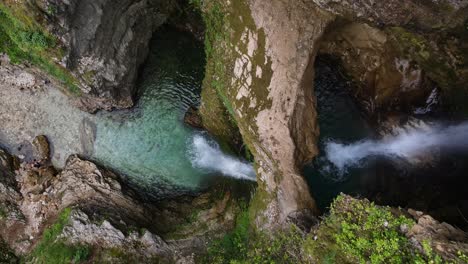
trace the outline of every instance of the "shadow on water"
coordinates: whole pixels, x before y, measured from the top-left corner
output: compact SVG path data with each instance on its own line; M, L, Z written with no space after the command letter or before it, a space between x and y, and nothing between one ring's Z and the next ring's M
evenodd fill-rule
M213 184L218 184L224 180L221 175L252 182L255 176L252 165L235 157L223 153L216 142L206 133L195 130L184 123L184 116L188 108L200 104L201 85L204 74L205 56L203 44L199 42L190 34L166 27L155 33L150 45L150 52L146 62L141 71L138 83L139 96L137 104L133 109L98 113L96 125L96 133L92 158L102 164L125 176L127 182L143 199L158 200L184 195L191 195L202 191Z
M304 173L311 187L312 192L317 201L319 208L323 211L329 206L331 201L341 192L358 195L362 186L364 179L373 175L375 171L372 165L366 168L358 169L350 169L347 174L343 175L336 173L326 159L324 151L325 143L331 139L338 139L344 143L350 143L367 137L372 136L372 130L356 105L353 101L349 93L350 84L342 74L336 70L336 62L332 61L328 56L324 57L319 56L315 63L315 80L314 89L318 104L318 120L320 128L319 150L320 154L312 163L305 166Z
M128 181L147 196L157 198L161 197L174 196L197 190L203 187L209 175L201 170L193 168L186 154L188 141L194 131L183 123L183 117L186 110L192 105L198 106L200 99L201 83L203 78L205 58L203 45L197 41L189 34L166 27L155 33L150 45L150 52L140 75L138 83L139 96L137 105L133 109L116 111L109 113L103 112L99 113L100 122L97 123L97 130L93 158L127 176Z

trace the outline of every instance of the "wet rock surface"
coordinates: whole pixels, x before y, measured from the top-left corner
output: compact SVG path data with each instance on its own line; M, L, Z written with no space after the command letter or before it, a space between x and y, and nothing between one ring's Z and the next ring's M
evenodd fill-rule
M367 112L378 116L392 110L408 113L430 111L432 93L440 91L445 103L463 108L462 97L453 94L467 94L463 83L466 78L466 57L464 51L466 31L464 24L468 14L466 1L427 2L398 0L381 2L363 1L305 1L298 3L276 0L267 3L263 1L241 1L241 7L232 7L228 0L221 5L226 13L230 24L220 30L234 32L230 39L216 45L224 48L218 54L209 59L213 64L220 63L232 66L225 72L209 69L206 80L225 80L217 92L208 92L211 83L205 86L201 112L205 127L214 133L228 134L232 130L230 122L221 123L208 115L223 112L218 109L224 107L230 118L234 118L242 136L255 157L259 186L258 199L255 204L264 215L257 218L260 226L271 227L284 222L290 214L316 207L299 172L301 167L317 155L317 139L319 134L315 101L313 93L314 62L318 52L332 54L341 59L345 69L353 80L360 85L353 93ZM218 96L221 103L216 103L212 96Z
M355 89L351 92L368 115L377 115L394 110L410 112L416 106L421 106L425 104L426 99L437 86L428 79L421 67L409 59L394 47L388 33L375 27L370 26L364 23L351 23L344 21L337 21L328 28L320 47L320 52L332 55L339 59L346 73L355 83Z
M199 129L203 129L203 127L202 120L198 111L199 110L194 107L190 107L187 111L184 116L184 122L188 125L195 128Z

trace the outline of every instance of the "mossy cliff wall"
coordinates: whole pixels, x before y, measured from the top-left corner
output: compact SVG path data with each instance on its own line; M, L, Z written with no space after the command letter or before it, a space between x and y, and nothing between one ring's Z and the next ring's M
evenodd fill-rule
M336 55L344 62L344 66L354 80L360 84L360 90L356 92L358 99L369 103L371 110L384 111L394 107L399 110L403 105L409 109L419 102L425 102L428 95L433 89L441 89L444 101L455 108L464 108L463 100L452 94L466 94L466 56L464 40L466 35L467 4L455 1L431 2L392 0L368 5L366 1L337 1L235 0L229 1L193 0L203 12L207 31L206 37L207 63L206 79L203 86L201 114L206 128L225 143L239 141L238 130L245 144L254 155L259 186L251 208L257 226L269 228L314 211L315 206L306 184L300 173L301 166L317 154L316 140L319 133L316 117L315 99L313 94L314 62L318 50ZM455 98L458 103L450 101Z
M300 166L317 154L316 141L318 131L313 90L313 63L317 48L316 44L333 15L317 10L313 4L297 3L293 1L256 1L237 0L233 1L207 1L197 2L203 11L207 28L206 45L208 60L206 77L203 88L201 112L206 129L222 140L227 141L232 140L234 131L238 128L246 145L254 155L259 185L256 195L252 203L251 214L255 219L257 226L272 227L287 220L289 216L298 216L311 213L315 208L315 204L300 173ZM312 22L310 16L315 18Z

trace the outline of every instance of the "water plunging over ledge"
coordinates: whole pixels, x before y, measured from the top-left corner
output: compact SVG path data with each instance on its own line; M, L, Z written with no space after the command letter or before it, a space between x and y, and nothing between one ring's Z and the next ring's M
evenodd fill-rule
M376 137L375 132L362 115L349 92L351 84L340 73L338 64L327 57L319 56L316 62L315 92L317 96L320 132L319 146L320 154L312 163L305 166L304 174L308 181L314 198L322 211L326 211L332 200L341 192L367 198L380 204L407 207L427 212L438 219L458 226L468 228L465 218L468 213L468 198L466 191L468 163L466 164L468 145L466 138L468 123L449 124L440 121L442 113L436 115L437 119L425 116L426 122L413 127L399 127L396 135L380 139ZM422 166L416 162L426 162Z
M188 107L199 105L205 58L202 44L196 41L190 34L164 28L156 33L150 44L150 53L139 77L138 86L140 93L139 99L135 107L131 109L108 112L103 111L93 115L81 111L71 106L67 97L53 87L48 87L42 91L21 91L16 87L4 86L0 91L0 120L3 125L0 129L0 143L14 154L28 157L31 153L30 141L37 135L44 134L51 140L54 165L62 167L69 154L80 154L117 171L144 196L155 199L172 197L183 193L197 191L209 184L211 179L221 175L242 179L255 180L255 173L251 164L223 153L216 142L205 133L196 131L184 124L183 117Z
M222 173L237 178L254 179L255 175L251 165L237 160L222 153L216 143L205 134L194 131L183 123L184 114L191 105L197 106L200 100L201 84L204 72L204 57L203 46L187 34L174 31L165 30L157 33L150 45L150 53L141 75L139 85L141 96L135 109L109 113L100 113L99 117L101 121L97 123L97 130L93 156L97 160L129 176L129 181L140 189L145 189L154 196L172 196L184 191L192 191L203 187L211 176Z

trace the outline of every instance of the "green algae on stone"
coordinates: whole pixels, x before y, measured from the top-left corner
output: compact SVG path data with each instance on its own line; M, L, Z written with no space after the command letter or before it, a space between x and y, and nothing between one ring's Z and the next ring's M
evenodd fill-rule
M202 97L202 104L200 112L205 128L213 134L220 142L224 149L232 148L234 144L240 137L234 117L234 112L231 105L224 92L226 86L228 81L228 69L224 66L228 64L224 48L226 44L228 36L225 30L227 28L226 11L224 7L218 1L212 1L192 0L192 4L202 12L202 16L205 24L205 52L207 60L205 76L201 97Z
M255 118L260 111L271 106L271 102L268 98L268 88L272 73L271 68L271 61L265 54L265 35L263 30L258 30L253 20L247 3L243 0L237 0L230 2L206 1L196 1L197 6L201 8L206 26L205 48L207 59L206 73L202 93L202 102L201 114L206 128L222 141L231 143L239 140L239 133L237 127L241 128L243 140L249 150L255 151L252 140L256 137L257 130ZM237 60L243 60L242 66L238 61L237 67L242 67L242 76L235 76ZM248 96L237 97L242 87L250 90ZM249 51L249 41L255 42L255 49ZM249 64L249 70L245 69ZM251 133L255 135L246 135ZM254 99L255 103L251 104Z
M410 32L400 27L393 27L386 30L393 39L393 43L400 52L404 54L419 64L429 77L437 83L443 89L450 89L456 83L457 79L456 73L447 60L439 51L435 49L424 36Z

